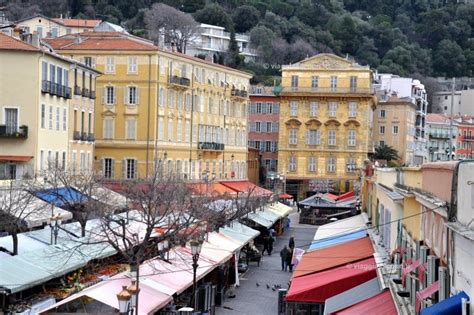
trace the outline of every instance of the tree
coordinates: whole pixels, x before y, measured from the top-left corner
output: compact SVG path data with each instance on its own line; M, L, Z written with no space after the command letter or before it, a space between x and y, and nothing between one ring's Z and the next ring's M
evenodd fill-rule
M171 44L176 46L177 52L186 53L187 45L197 38L199 34L198 24L191 15L182 12L174 8L161 3L155 3L150 10L145 11L145 23L149 36L160 44L162 39L166 42L170 42Z
M380 145L375 148L375 152L373 156L373 159L378 160L385 160L389 161L394 160L398 160L399 158L397 150L390 146L383 144L385 145Z
M194 13L194 17L198 22L213 25L221 26L225 28L229 31L234 28L232 20L223 7L216 3L210 3L200 10Z
M447 39L443 39L437 46L433 54L433 58L434 70L436 74L449 77L461 76L465 74L466 64L466 59L463 54L463 50L461 48L457 43Z
M235 32L231 30L230 35L230 39L228 49L226 53L226 65L231 67L236 68L243 63L243 56L240 55L240 51L239 47L235 38Z
M235 31L240 33L244 33L250 30L258 24L260 15L259 11L254 7L247 5L243 5L245 6L238 7L235 11L232 17L235 27Z

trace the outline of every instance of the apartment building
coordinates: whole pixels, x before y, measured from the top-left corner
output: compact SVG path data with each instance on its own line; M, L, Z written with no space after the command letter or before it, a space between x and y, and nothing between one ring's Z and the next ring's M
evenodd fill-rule
M88 19L77 19L58 17L60 18L52 18L39 14L35 15L35 16L23 19L15 22L16 26L21 29L24 33L29 34L36 33L41 38L54 38L69 34L74 34L83 32L92 31L102 20Z
M415 117L415 122L414 129L408 131L414 135L413 149L414 151L413 165L420 165L428 160L428 153L426 127L426 117L428 106L427 95L423 84L421 84L419 80L415 80L411 78L406 78L391 74L376 74L375 77L374 87L377 92L378 97L383 100L391 96L396 96L399 98L408 98L416 106Z
M457 144L455 145L456 151L456 158L461 160L468 159L472 159L474 156L474 120L472 116L462 115L464 116L458 116L453 119L457 127L458 132L457 135Z
M186 53L191 56L204 55L212 60L217 60L219 54L225 53L228 49L230 41L230 33L225 31L224 27L206 24L200 24L199 29L200 35L189 44ZM250 48L250 36L246 34L235 34L235 38L241 54L245 57L246 61L253 60L257 57L257 50Z
M15 38L6 35L0 34L0 175L1 179L14 179L31 178L50 166L68 167L70 144L72 137L72 131L69 123L71 112L71 100L73 96L71 76L74 70L80 68L87 72L92 73L92 83L97 73L93 70L72 60L60 56L41 46L37 38L32 37L34 45L29 44ZM91 154L90 161L92 161L93 144L89 143L87 149Z
M264 175L269 172L276 172L278 168L278 144L279 122L279 97L274 92L274 88L261 85L251 86L250 96L249 117L249 130L248 140L249 146L258 149L261 155L262 166L265 170Z
M456 159L457 143L458 127L458 123L454 121L451 125L449 116L442 114L429 113L426 117L427 131L428 140L429 160L430 162L437 161L446 161L450 159L450 153L451 155L451 159Z
M161 51L149 41L118 32L87 32L48 40L48 43L63 54L90 64L104 74L97 81L97 101L95 107L97 117L95 125L96 150L94 159L103 176L110 179L132 179L150 176L157 171L177 174L189 180L247 178L247 105L250 74L181 54Z
M376 101L372 88L372 73L368 66L362 66L353 61L330 54L319 54L292 65L282 66L282 90L280 94L280 124L279 133L278 172L285 175L287 192L300 199L325 187L325 191L350 191L358 180L358 170L371 151L372 116Z
M448 114L446 115L451 115L451 113L455 115L465 115L474 116L474 108L472 105L474 101L474 89L467 89L465 90L458 90L454 92L454 96L451 91L439 91L434 93L432 99L432 107L434 112ZM454 108L451 112L451 105Z

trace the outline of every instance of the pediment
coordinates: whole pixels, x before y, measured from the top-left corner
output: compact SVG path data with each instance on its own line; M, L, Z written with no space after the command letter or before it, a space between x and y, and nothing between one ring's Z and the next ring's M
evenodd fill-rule
M339 126L342 124L337 120L335 119L331 119L327 120L324 124L326 126L332 125Z
M356 121L358 120L352 119L347 120L344 124L344 126L347 126L345 127L352 125L357 126L355 127L359 127L361 126L360 122Z
M307 121L306 120L305 125L310 126L320 126L322 125L321 121L320 121L317 119L311 119Z
M310 68L329 69L334 69L357 68L362 68L364 67L351 60L337 56L333 54L323 53L325 54L319 54L306 59L299 62L298 65L304 67Z
M299 126L303 124L298 120L294 118L290 119L285 122L286 125L291 126Z
M104 116L110 116L108 117L112 116L115 117L116 115L116 113L110 110L106 110L102 112L101 115Z

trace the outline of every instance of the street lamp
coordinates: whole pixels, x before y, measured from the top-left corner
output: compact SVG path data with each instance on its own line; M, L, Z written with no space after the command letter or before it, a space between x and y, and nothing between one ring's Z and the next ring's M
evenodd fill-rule
M133 307L134 309L137 305L138 299L138 295L140 291L140 288L139 288L136 280L132 280L131 285L128 287L127 288L128 293L131 295L131 308L133 313Z
M122 291L116 295L119 303L119 312L124 315L128 314L130 309L130 301L132 296L129 291L128 291L126 286L122 286Z
M198 265L199 256L202 248L203 241L200 237L199 239L194 238L190 243L192 255L193 265L192 263L193 271L193 287L192 300L191 307L196 308L195 304L196 286L196 276Z
M51 243L53 244L56 244L60 225L61 225L62 221L62 217L58 212L57 214L52 216L50 225L51 227L52 237ZM53 234L54 236L54 243L53 242Z

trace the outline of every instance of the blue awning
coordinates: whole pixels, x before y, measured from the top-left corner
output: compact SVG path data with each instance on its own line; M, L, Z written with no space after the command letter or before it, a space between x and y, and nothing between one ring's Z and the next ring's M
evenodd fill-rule
M340 235L332 236L327 238L316 240L313 241L310 246L309 251L310 251L325 247L332 246L361 238L366 237L367 233L365 229L357 231L348 233Z
M36 196L49 203L53 204L58 207L61 207L65 205L75 204L79 204L87 201L89 198L81 193L75 189L70 187L62 187L60 188L56 188L48 189L34 193Z
M462 290L460 293L431 306L427 308L421 310L420 315L432 315L436 314L438 315L445 314L462 314L462 298L469 300L469 296Z

